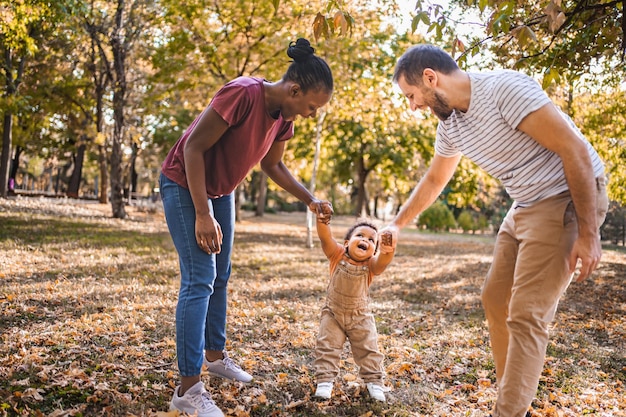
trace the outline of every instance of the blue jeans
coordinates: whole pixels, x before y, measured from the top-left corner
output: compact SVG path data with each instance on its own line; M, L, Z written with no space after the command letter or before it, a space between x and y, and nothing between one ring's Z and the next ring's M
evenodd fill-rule
M176 345L179 370L182 376L195 376L201 373L205 349L221 351L225 348L226 334L227 286L231 271L231 256L234 237L235 216L234 193L219 198L209 199L209 206L223 233L223 240L220 253L209 255L198 246L195 236L195 210L189 190L175 183L165 176L160 175L160 189L167 225L179 257L181 281L176 312Z

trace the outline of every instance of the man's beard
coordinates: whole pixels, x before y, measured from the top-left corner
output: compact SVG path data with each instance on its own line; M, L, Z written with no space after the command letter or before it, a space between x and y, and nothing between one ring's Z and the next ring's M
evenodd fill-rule
M430 106L432 111L439 119L443 121L447 119L453 113L453 109L449 105L445 99L438 92L434 92L434 104Z

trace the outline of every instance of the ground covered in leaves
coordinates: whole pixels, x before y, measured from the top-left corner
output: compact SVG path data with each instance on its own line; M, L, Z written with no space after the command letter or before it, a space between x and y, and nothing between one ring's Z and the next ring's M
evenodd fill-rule
M203 377L216 402L228 416L487 416L497 394L485 320L479 299L480 287L490 262L493 239L489 236L435 235L404 229L395 260L371 289L385 363L388 403L373 403L364 391L347 347L333 398L327 402L314 400L313 348L327 281L327 263L319 246L307 249L304 213L267 215L259 219L246 214L237 227L229 306L229 352L256 378L250 385ZM111 219L110 207L65 200L33 199L0 199L0 416L172 416L167 406L177 381L174 316L178 284L178 261L161 213L129 207L130 220ZM572 285L562 300L555 322L539 389L533 405L533 416L625 416L626 255L623 249L606 248L601 266L591 280ZM335 218L332 225L340 238L353 218Z

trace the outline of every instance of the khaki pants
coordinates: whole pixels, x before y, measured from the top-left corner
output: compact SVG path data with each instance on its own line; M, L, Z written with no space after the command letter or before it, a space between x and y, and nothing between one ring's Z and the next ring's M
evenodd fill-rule
M519 417L524 416L536 392L543 367L548 338L548 327L554 318L559 300L571 281L568 263L573 244L577 236L577 221L570 193L565 192L527 207L514 207L507 213L497 237L494 253L494 258L482 291L482 302L488 322L492 349L495 361L498 394L493 417ZM604 179L599 177L597 199L599 225L603 222L608 206L608 201Z
M314 362L317 382L333 382L339 372L340 360L346 338L349 339L354 361L359 367L359 374L365 383L373 382L379 385L383 385L383 374L382 363L384 356L378 349L378 337L373 314L368 311L358 310L343 310L335 308L332 310L327 306L322 310Z

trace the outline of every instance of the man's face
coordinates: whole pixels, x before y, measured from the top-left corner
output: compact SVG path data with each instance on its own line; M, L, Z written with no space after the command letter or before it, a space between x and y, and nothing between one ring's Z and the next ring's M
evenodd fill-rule
M401 76L398 80L398 85L403 94L407 97L412 111L421 110L428 108L441 120L445 120L452 114L453 110L448 103L445 97L433 88L427 86L423 84L419 86L411 85L407 83L404 76Z

